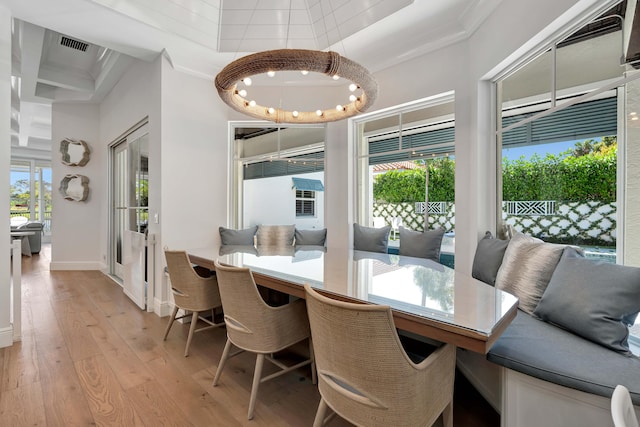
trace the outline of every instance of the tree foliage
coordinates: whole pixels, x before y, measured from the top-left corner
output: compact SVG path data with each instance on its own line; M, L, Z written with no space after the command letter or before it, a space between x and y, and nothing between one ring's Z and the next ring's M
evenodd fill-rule
M552 200L569 202L576 201L601 201L607 203L616 201L617 141L615 135L597 140L588 140L576 143L574 148L558 155L548 154L544 157L534 155L529 159L503 160L503 200ZM375 176L373 190L374 199L379 202L398 203L425 201L425 168L402 171L392 171ZM455 169L455 161L447 158L440 158L424 162L429 168L429 201L454 201Z
M425 200L425 168L400 171L391 171L376 176L373 187L374 200L381 202L394 203L417 202ZM447 158L439 158L424 162L429 170L429 201L454 201L455 162Z

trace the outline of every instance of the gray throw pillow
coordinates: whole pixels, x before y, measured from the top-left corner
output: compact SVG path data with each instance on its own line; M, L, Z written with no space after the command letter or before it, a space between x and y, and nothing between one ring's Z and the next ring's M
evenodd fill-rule
M497 274L502 263L505 252L510 240L502 240L493 237L491 232L487 231L482 239L478 243L475 254L472 269L472 277L491 285L495 285Z
M368 227L353 223L354 231L354 250L373 252L387 253L388 245L388 240L391 228L389 225L380 228Z
M250 254L257 255L258 253L254 245L221 245L219 249L219 255L222 256L235 253L245 253Z
M256 236L257 246L292 246L294 241L295 225L259 225Z
M257 226L253 226L248 228L239 230L231 229L223 227L219 227L219 231L222 245L254 245L254 236L258 228Z
M424 232L413 231L400 226L399 229L400 238L399 255L406 256L429 259L434 261L439 262L441 245L444 234L444 229L428 230Z
M549 284L533 314L541 319L553 323L585 338L611 349L630 355L628 343L629 327L634 323L640 308L640 268L619 265L578 257L563 256L556 268Z
M498 271L495 284L496 288L506 291L519 298L519 307L528 314L532 314L544 292L566 245L546 243L539 239L516 232L507 246L502 263Z
M313 229L300 230L296 228L295 231L295 246L324 246L325 244L327 231L326 228L317 230Z

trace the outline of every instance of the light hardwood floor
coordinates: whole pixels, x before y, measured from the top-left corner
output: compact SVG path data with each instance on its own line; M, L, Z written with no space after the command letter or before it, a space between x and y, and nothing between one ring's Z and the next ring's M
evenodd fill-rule
M230 360L217 387L211 385L225 341L225 328L217 328L194 335L189 358L183 356L188 327L176 323L165 342L162 338L167 319L139 310L113 281L97 271L48 271L50 247L44 244L42 254L23 258L23 318L22 341L0 351L0 426L237 426L311 426L319 399L317 388L311 384L308 367L260 385L254 420L248 421L246 416L255 358L249 354L242 354ZM461 401L454 401L454 422L456 426L495 426L497 415L480 402L466 383L460 387L456 381L456 396L461 396ZM351 425L336 416L329 426L336 427Z

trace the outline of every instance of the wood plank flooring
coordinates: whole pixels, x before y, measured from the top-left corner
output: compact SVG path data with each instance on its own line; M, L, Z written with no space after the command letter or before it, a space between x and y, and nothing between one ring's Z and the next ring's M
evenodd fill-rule
M319 398L317 388L311 384L308 367L260 385L254 420L248 421L246 417L255 358L249 354L242 354L230 360L217 387L211 385L225 342L225 328L216 328L195 335L187 359L183 355L188 328L178 323L173 326L167 341L161 341L167 319L139 310L124 294L117 284L97 271L49 271L50 246L45 244L41 254L23 258L23 320L22 341L0 351L0 426L308 426L312 425ZM454 408L454 426L498 427L499 417L458 372ZM335 416L329 426L338 427L351 425Z

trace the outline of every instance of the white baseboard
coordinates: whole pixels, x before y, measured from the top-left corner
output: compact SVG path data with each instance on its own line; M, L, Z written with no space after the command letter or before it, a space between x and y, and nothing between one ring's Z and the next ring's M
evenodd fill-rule
M51 262L48 268L52 271L77 270L97 270L104 271L107 267L101 262Z
M12 346L14 341L13 330L13 326L11 326L4 328L0 329L0 348L3 348Z
M171 314L173 307L169 302L165 302L155 299L154 300L154 311L159 317L163 317L168 316Z

